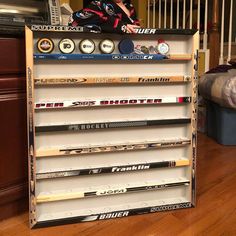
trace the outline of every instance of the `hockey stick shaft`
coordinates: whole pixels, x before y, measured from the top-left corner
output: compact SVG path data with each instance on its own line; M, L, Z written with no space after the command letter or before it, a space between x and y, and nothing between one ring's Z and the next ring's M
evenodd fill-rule
M161 125L171 125L186 124L191 122L190 118L181 118L179 119L175 119L155 120L150 120L130 121L109 122L99 123L91 123L77 124L61 125L41 126L37 126L35 127L35 131L39 133L42 132L51 132L72 131L77 131L96 130L111 129L118 128L139 127L145 127Z
M133 77L82 77L60 78L38 78L34 79L35 86L36 85L72 85L103 84L134 84L132 83L141 84L169 83L190 82L192 77L188 76L135 76Z
M178 139L176 140L156 141L148 142L124 144L109 145L101 146L78 147L71 148L45 149L40 150L36 150L36 157L41 158L39 157L58 156L69 156L85 154L101 153L112 152L130 151L137 150L147 150L157 148L177 147L191 144L191 140L187 139Z
M120 173L130 171L136 171L152 169L173 167L186 166L190 164L189 160L187 159L181 159L183 160L171 161L167 161L151 163L137 164L125 166L121 166L105 167L89 169L81 169L77 170L59 171L53 172L37 173L36 175L36 179L40 180L41 179L49 179L67 177L77 176L86 175L100 174L115 173Z
M151 105L164 104L185 103L190 103L191 101L191 97L167 97L161 98L155 97L152 97L148 98L141 98L115 99L107 99L85 100L66 101L52 102L47 102L49 101L35 103L35 109L50 109L69 108L87 107L102 106L109 106L140 105Z
M101 188L101 190L84 192L74 192L58 194L43 195L39 195L36 200L37 203L41 203L58 201L76 199L91 197L96 196L107 196L111 195L128 193L146 191L156 190L160 190L169 188L176 187L186 186L190 184L190 181L185 181L181 182L175 182L162 184L158 183L153 183L144 185L128 187L120 188L122 187L116 187L104 189Z
M34 54L34 59L37 60L100 60L121 61L173 61L177 60L188 61L192 60L192 54L173 54L169 55L153 54Z

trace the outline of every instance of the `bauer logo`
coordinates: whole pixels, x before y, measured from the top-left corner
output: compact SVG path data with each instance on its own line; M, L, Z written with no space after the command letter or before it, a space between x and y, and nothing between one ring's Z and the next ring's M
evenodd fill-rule
M155 34L156 33L156 29L152 29L143 28L139 29L136 29L136 33L141 34Z
M116 212L112 213L102 214L99 216L99 220L107 219L111 219L125 217L129 215L129 211L122 211L120 212Z

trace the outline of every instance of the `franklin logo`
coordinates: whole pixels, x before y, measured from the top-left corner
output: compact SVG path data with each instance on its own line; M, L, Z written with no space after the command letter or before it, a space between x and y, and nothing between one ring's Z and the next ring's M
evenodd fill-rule
M169 82L170 80L170 78L165 78L161 77L159 78L140 78L139 77L138 82L143 83L148 83L163 82Z
M111 172L119 172L134 171L141 170L145 170L150 168L150 165L132 165L134 166L120 167L113 167Z

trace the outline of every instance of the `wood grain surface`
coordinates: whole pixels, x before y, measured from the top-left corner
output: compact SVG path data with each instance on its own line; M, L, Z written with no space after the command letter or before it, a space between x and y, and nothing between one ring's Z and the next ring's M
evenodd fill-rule
M16 217L0 222L0 236L43 236L47 235L54 236L88 236L92 235L99 236L154 236L215 236L232 236L236 235L236 190L235 186L236 178L236 147L228 147L219 145L201 133L198 137L197 183L197 207L192 209L187 209L168 212L155 213L119 219L76 224L34 230L30 231L28 224L28 212Z

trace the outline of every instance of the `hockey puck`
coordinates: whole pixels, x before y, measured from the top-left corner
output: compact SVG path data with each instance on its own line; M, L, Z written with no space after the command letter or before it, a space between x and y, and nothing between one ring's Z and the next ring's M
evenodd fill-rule
M82 40L79 44L79 48L82 53L86 54L90 54L94 52L95 48L95 44L92 40L88 39L86 39Z
M163 55L166 55L169 51L169 46L164 40L160 40L159 39L157 48L159 53Z
M54 44L52 40L48 38L42 38L38 40L37 45L38 51L42 53L50 53L52 52L54 48Z
M129 54L134 52L134 44L132 40L127 38L128 39L125 39L121 40L118 46L118 48L121 54Z
M59 43L59 48L61 52L65 54L69 54L73 52L75 49L75 45L74 41L68 38L64 38L66 39L62 39Z
M102 40L99 45L99 48L102 53L106 54L110 54L114 51L115 47L115 45L113 41L109 39L104 39L106 40Z

